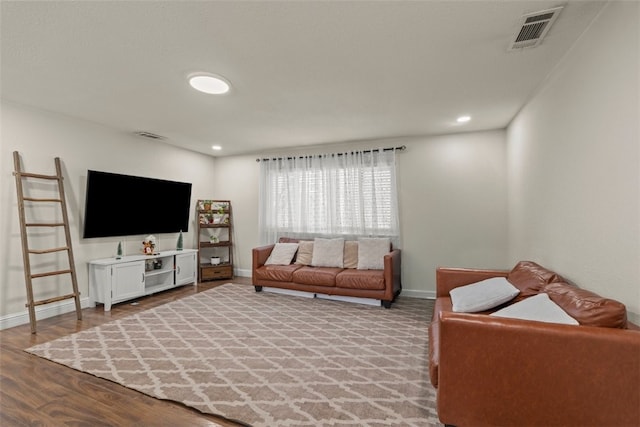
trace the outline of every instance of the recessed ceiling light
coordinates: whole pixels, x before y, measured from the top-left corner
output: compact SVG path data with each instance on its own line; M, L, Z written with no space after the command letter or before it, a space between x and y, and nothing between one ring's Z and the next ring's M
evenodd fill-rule
M459 123L463 123L468 122L472 119L471 118L470 116L461 116L457 118L457 122Z
M227 93L230 89L230 84L226 80L221 77L210 74L205 74L199 73L189 77L189 84L196 90L209 94L222 94Z
M218 151L222 149L222 147L218 145L213 145L211 148L214 150Z

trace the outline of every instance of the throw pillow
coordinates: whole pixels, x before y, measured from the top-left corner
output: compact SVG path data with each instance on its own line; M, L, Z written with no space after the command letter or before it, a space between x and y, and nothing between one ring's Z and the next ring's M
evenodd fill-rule
M538 321L550 323L555 323L579 325L577 321L566 313L562 308L552 301L546 293L540 293L497 311L491 314L491 316L521 319Z
M509 273L507 279L511 283L521 291L520 297L527 297L538 294L540 292L544 285L558 280L561 277L554 272L545 268L534 262L530 261L520 261Z
M384 256L390 252L390 242L389 238L361 238L358 242L358 261L357 268L361 270L380 270L384 269Z
M344 252L344 268L353 268L353 269L357 268L358 262L358 241L345 241Z
M343 238L330 239L320 238L315 238L314 243L311 265L318 267L334 267L343 268L344 240Z
M310 265L312 260L313 248L313 241L300 241L297 255L295 264L304 265Z
M299 243L276 243L270 255L264 265L289 265L291 262L298 248Z
M617 328L627 328L627 315L625 305L618 301L603 297L590 291L562 282L557 283L550 283L543 288L543 292L547 293L550 299L562 308L569 315L574 318L582 325Z
M450 291L450 293L454 312L478 312L488 310L513 299L518 295L519 291L503 277L495 277L471 284L455 288Z

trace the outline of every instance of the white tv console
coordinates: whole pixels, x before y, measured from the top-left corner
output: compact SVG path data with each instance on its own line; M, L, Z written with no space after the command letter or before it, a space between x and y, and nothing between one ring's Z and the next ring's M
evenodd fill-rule
M105 311L110 311L113 304L151 294L191 283L196 284L197 260L197 249L185 249L180 251L174 250L164 251L151 255L144 254L125 256L119 259L113 258L98 259L89 262L89 297L92 305L103 302Z

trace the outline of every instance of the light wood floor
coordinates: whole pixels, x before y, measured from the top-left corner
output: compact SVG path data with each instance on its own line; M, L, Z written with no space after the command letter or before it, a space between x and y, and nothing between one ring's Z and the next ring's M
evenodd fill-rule
M139 299L134 306L131 301L113 305L111 312L105 313L102 305L83 310L83 321L77 321L75 312L37 321L37 334L32 335L28 324L0 331L0 426L58 426L62 425L85 426L212 426L213 422L226 426L236 426L243 425L205 414L180 404L156 399L106 380L95 377L29 354L22 350L39 343L45 342L178 299L229 282L225 280L204 283L193 286L185 286ZM247 285L252 284L249 278L237 277L232 282Z

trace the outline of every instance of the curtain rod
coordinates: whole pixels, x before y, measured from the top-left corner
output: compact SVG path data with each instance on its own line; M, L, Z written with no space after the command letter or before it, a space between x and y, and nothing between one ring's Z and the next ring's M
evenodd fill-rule
M382 151L394 151L392 150L400 151L404 151L407 147L404 145L397 147L391 147L379 149L363 150L360 152L367 153ZM312 156L314 155L305 155L307 156L289 157L262 158L256 158L256 162L264 161L277 160L281 160L285 159L287 160L291 160L295 158L299 158L300 159ZM345 153L333 153L329 155L336 156L341 156ZM351 151L352 154L358 151Z

